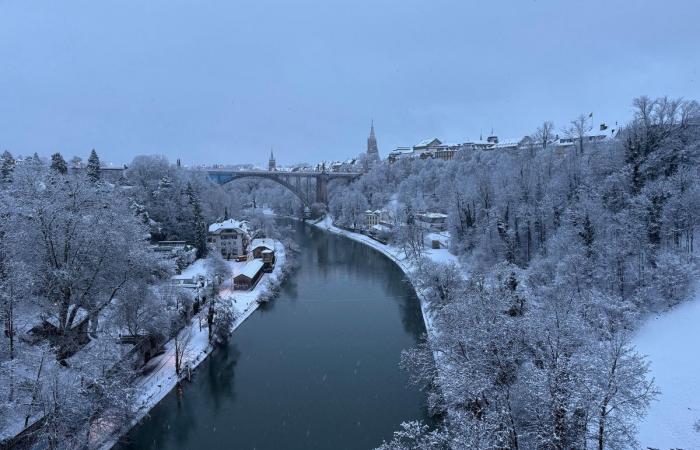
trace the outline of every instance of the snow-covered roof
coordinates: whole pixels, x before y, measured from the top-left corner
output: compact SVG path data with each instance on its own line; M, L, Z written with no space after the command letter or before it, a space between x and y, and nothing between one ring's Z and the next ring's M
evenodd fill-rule
M87 318L88 314L87 310L79 307L77 312L74 318L71 326L74 327L78 325ZM51 315L47 317L46 316L45 321L50 324L57 328L59 327L59 323L57 319L54 315Z
M391 230L391 228L385 225L379 224L371 226L371 229L378 232L390 232Z
M264 263L259 259L255 259L246 263L246 265L242 267L240 273L235 277L241 276L241 275L251 279L254 278L263 267Z
M447 218L447 215L442 213L428 212L427 213L419 214L421 217L438 219L441 218Z
M268 249L273 250L274 248L274 240L270 238L257 238L252 240L251 244L251 248L254 249L260 247L264 247Z
M208 229L209 233L219 233L224 230L238 229L248 233L248 223L245 221L240 221L233 219L229 219L222 222L216 223L211 224Z
M416 144L414 147L426 147L430 145L435 143L440 146L441 142L438 138L431 138L422 141Z
M408 154L413 153L413 149L410 147L397 147L396 149L391 152L391 154L397 155L400 154Z
M477 140L468 140L461 144L463 146L486 147L490 147L494 145L494 143L481 139Z
M508 148L514 148L519 146L520 140L518 139L506 139L508 140L499 141L499 142L495 144L493 148L499 149Z
M185 281L194 280L201 276L202 275L194 274L180 274L176 275L172 275L171 280L181 280Z

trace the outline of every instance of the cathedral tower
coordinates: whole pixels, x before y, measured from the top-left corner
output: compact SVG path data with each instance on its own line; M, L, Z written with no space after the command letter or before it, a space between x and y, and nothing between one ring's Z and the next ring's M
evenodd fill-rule
M270 159L269 157L268 167L268 171L276 171L276 163L272 149L271 148Z
M378 149L373 122L372 120L370 134L367 140L367 154L370 160L380 160Z

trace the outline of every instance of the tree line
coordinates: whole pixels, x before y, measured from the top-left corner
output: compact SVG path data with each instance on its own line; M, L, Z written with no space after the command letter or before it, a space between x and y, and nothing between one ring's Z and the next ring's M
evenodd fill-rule
M554 125L547 121L514 151L462 151L454 161L408 160L380 164L351 186L336 186L332 192L331 213L348 227L367 207L393 209L396 222L394 242L406 248L408 219L417 210L447 213L451 252L459 256L460 266L437 264L423 258L420 251L405 251L417 268L411 277L428 302L434 336L403 355L403 364L428 391L433 411L445 414L444 426L432 430L419 423L407 423L381 448L596 449L636 448L635 425L657 392L648 375L648 363L630 345L630 335L647 314L664 310L688 298L697 277L697 251L694 239L700 220L700 108L696 101L641 97L633 101L634 116L609 139L591 140L592 116L582 114L560 131L573 138L571 147L554 146Z

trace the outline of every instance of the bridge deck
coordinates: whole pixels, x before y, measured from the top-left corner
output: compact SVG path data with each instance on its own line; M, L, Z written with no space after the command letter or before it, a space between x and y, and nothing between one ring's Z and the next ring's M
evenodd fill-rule
M256 176L265 177L276 176L307 177L317 177L321 175L326 175L332 178L354 178L362 175L362 173L348 172L313 172L269 171L262 170L258 171L245 171L221 169L210 169L206 172L211 175L223 175L238 176L242 177L247 176Z

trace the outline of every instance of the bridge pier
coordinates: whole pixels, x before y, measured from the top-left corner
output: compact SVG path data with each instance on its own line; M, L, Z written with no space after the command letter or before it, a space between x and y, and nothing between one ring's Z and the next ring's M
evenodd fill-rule
M328 187L327 189L328 181L328 174L324 173L320 173L316 178L316 202L321 203L328 206Z

